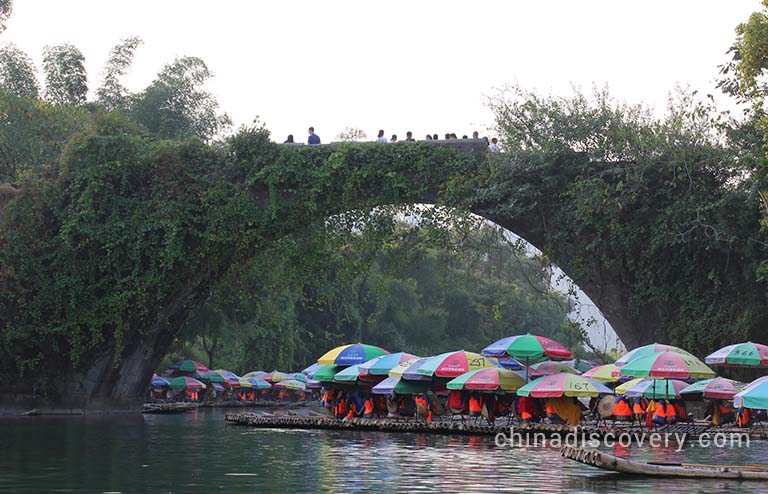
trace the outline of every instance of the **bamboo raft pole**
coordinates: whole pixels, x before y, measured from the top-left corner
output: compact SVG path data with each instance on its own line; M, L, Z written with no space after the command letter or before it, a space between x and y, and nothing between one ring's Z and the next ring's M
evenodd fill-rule
M566 446L561 449L561 456L588 465L605 470L626 474L656 477L725 479L748 480L768 480L768 465L714 465L679 463L641 462L618 457L609 453L590 448L582 448Z

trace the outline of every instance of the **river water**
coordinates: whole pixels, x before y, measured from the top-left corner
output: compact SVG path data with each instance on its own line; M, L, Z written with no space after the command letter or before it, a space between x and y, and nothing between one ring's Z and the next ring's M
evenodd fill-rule
M156 492L161 493L256 492L450 492L644 493L755 493L768 491L765 482L648 479L609 473L561 458L556 448L546 446L522 448L497 447L492 437L443 436L418 434L254 429L225 423L222 410L208 409L177 415L150 415L91 417L34 417L19 419L0 419L0 492L80 492L109 493ZM641 460L711 463L768 463L768 442L753 441L749 447L709 449L688 445L678 453L674 444L667 448L620 449L613 452Z

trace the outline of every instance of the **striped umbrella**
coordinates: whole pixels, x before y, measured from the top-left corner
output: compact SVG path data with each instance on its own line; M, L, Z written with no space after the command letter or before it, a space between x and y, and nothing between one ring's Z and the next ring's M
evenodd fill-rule
M205 389L206 385L198 380L187 376L183 376L175 378L169 380L169 386L175 389Z
M438 377L441 378L452 378L457 377L466 372L482 368L489 368L494 367L494 363L482 355L472 352L461 350L462 351L447 352L430 358L416 368L416 374L430 378ZM403 375L407 380L409 377L409 373L407 370Z
M629 397L643 397L651 399L662 399L679 398L682 390L688 387L688 383L679 380L669 379L642 379L635 385L625 390L622 394Z
M262 379L251 377L249 378L244 378L246 379L251 383L252 387L252 388L260 390L263 389L270 389L272 386L267 382Z
M545 376L534 380L517 390L517 396L529 396L535 398L552 398L564 396L568 397L589 396L595 397L604 394L613 394L613 391L602 384L588 379L578 375L563 373L550 376Z
M543 376L552 375L563 372L573 374L580 374L580 372L573 367L563 362L547 361L532 364L529 368L529 375L534 378Z
M756 380L749 384L741 391L734 396L734 406L737 408L741 408L764 409L768 408L768 376L766 376Z
M749 366L753 367L760 366L768 366L768 346L751 342L746 342L727 346L716 351L705 358L705 363L710 364L736 366Z
M467 372L450 381L446 385L447 389L456 390L505 391L511 392L515 391L521 387L526 383L525 379L515 372L510 370L495 367L493 368L479 369Z
M339 346L329 351L319 358L317 364L325 364L349 366L350 365L361 364L380 355L389 354L388 351L376 346L359 343Z
M614 364L618 367L622 367L631 360L641 357L656 353L667 352L667 351L693 357L693 355L683 349L670 345L656 343L651 344L638 347L630 351L617 360Z
M399 364L406 361L419 358L411 354L404 352L398 352L390 354L381 355L359 365L360 370L362 375L383 376L387 376L392 369Z
M733 399L734 395L743 389L745 385L740 382L718 377L718 378L703 380L690 385L681 391L681 395L696 395L701 394L704 398L729 400Z
M696 357L669 351L653 353L640 357L631 360L620 369L620 375L627 377L646 377L688 379L703 379L715 377L715 373Z
M375 394L381 394L388 395L393 393L398 394L419 394L428 391L430 388L430 383L422 381L410 381L402 379L398 377L388 377L372 388L371 392Z
M593 368L583 373L581 376L602 382L617 382L621 379L618 374L618 369L615 364L605 364Z

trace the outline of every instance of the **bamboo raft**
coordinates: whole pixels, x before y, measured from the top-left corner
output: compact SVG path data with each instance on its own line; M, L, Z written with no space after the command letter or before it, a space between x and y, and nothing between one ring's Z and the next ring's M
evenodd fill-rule
M144 403L142 413L183 413L198 408L198 404L190 402L171 402L167 403Z
M328 416L313 415L309 416L281 415L258 413L227 412L224 419L231 424L261 428L300 429L320 429L331 430L428 433L450 435L474 435L493 436L510 433L510 427L505 419L500 419L494 426L483 423L476 423L471 419L464 421L447 419L430 422L412 419L408 420L383 418L377 419L354 418L342 421ZM607 434L625 433L634 442L639 442L648 431L640 429L612 428L587 425L574 426L536 423L537 424L514 424L514 432L529 440L535 434L543 434L544 438L561 437L571 434L585 435L591 438L602 438ZM690 432L678 431L690 439L696 439L701 431L691 427ZM754 438L765 438L765 434L756 435L756 431L751 431ZM744 433L744 430L736 430L735 433ZM729 432L722 428L720 432Z
M610 471L633 475L660 477L753 480L768 480L768 465L755 464L739 466L712 465L679 463L638 462L622 458L590 448L581 448L565 446L561 450L561 456L591 466Z

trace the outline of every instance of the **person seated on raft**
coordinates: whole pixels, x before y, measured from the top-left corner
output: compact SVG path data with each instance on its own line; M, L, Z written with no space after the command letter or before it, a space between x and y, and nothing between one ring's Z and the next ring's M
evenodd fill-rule
M635 397L632 401L632 411L634 418L637 423L641 425L645 422L646 418L646 412L647 404L646 400L642 397Z
M725 405L723 401L719 399L714 399L710 401L707 411L707 418L711 421L712 425L717 426L735 422L735 415L732 409Z
M368 419L372 419L374 415L374 400L369 394L365 399L363 409L363 413L362 417Z
M578 425L580 422L583 408L580 402L574 397L560 396L562 397L548 398L545 403L547 418L554 424L561 424Z
M533 422L538 422L541 416L540 408L536 399L526 396L521 396L516 399L517 404L514 408L518 417L519 417L522 424L525 424Z
M633 418L633 413L627 400L624 396L617 395L615 401L613 412L613 416L615 421L620 422L631 422Z
M478 392L472 392L469 399L469 413L470 417L475 418L479 418L482 413L482 398Z

